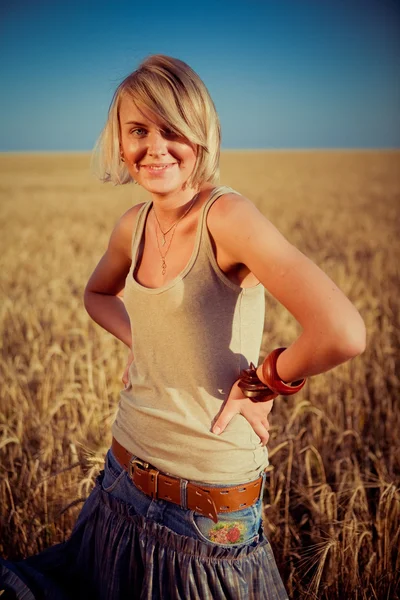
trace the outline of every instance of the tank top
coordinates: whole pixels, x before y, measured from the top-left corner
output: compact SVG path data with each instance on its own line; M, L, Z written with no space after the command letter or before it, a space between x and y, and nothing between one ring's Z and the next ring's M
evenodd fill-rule
M112 428L113 436L130 452L163 472L189 480L207 483L241 483L255 479L268 464L268 453L243 415L235 415L221 435L212 434L211 428L233 384L239 377L241 370L258 361L263 331L265 303L263 286L259 284L250 288L243 288L231 281L217 265L206 222L207 214L213 202L224 193L238 193L228 187L218 187L212 191L199 214L194 249L187 265L176 278L159 288L148 288L138 283L134 276L145 225L152 203L147 201L138 214L132 240L132 264L125 283L124 303L131 322L133 361L129 370L129 385L120 394L119 406Z

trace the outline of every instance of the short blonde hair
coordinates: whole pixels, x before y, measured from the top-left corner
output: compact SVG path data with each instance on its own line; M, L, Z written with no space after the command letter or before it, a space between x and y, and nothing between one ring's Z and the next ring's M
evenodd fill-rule
M109 109L107 121L94 149L93 166L102 181L111 182L117 185L132 182L132 178L120 156L120 134L119 109L122 97L129 96L138 107L145 107L157 116L160 121L177 134L182 136L197 147L197 156L195 168L188 182L192 187L207 182L216 183L219 177L220 133L220 124L214 104L206 87L198 75L183 61L163 55L152 55L142 62L138 68L123 80L116 90Z

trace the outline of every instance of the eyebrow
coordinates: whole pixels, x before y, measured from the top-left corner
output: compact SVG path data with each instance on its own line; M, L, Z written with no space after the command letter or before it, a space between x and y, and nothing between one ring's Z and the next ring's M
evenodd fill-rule
M134 121L129 121L124 123L127 125L134 125L142 127L146 127L147 126L142 123Z

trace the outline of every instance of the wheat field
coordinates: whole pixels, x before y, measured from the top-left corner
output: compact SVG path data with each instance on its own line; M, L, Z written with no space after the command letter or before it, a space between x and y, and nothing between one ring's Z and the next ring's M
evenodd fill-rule
M265 526L290 597L329 600L400 598L400 493L399 318L400 246L399 242L400 152L308 152L230 152L222 154L221 180L250 198L290 241L325 270L359 309L367 325L367 349L362 355L328 373L313 377L296 397L276 399L271 419L270 462L265 497ZM114 222L129 206L147 197L138 186L113 187L97 182L90 172L88 154L62 155L0 155L0 270L1 274L0 423L0 555L14 559L27 556L66 539L102 465L110 440L110 428L116 408L127 351L122 344L90 320L83 307L82 296L88 277L104 251ZM288 346L301 331L291 315L267 293L262 357L275 346Z

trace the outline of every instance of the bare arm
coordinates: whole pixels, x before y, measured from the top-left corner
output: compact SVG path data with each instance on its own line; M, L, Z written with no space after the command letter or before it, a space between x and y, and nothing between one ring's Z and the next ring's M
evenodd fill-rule
M84 294L84 304L87 311L95 322L118 338L130 348L131 344L131 330L129 318L122 300L119 296L125 285L125 280L131 265L131 243L134 224L141 205L130 209L120 218L111 234L107 250L97 265L86 286Z
M277 368L280 377L287 382L324 372L361 353L365 348L366 329L363 320L355 307L328 276L316 265L285 239L283 235L262 215L251 202L239 195L227 194L218 199L210 209L208 225L217 247L235 262L245 264L248 268L272 295L289 310L303 328L302 333L278 359Z

